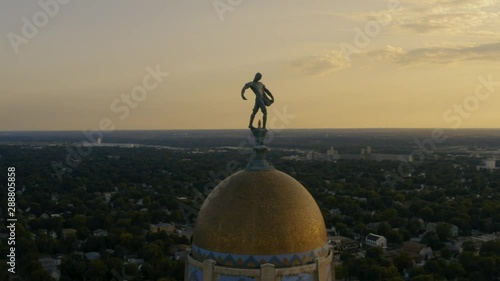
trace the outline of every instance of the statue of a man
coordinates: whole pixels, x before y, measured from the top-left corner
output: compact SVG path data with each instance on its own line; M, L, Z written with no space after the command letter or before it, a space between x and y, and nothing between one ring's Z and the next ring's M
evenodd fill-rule
M259 109L260 109L263 114L263 128L266 128L267 115L267 111L266 106L270 106L274 102L274 98L270 91L266 87L263 83L259 82L262 77L261 73L256 73L255 77L254 77L253 81L246 83L241 92L242 99L247 100L244 94L245 90L249 88L254 92L256 96L255 103L250 119L249 128L254 130L253 123L255 116ZM270 100L266 95L266 94L272 98Z

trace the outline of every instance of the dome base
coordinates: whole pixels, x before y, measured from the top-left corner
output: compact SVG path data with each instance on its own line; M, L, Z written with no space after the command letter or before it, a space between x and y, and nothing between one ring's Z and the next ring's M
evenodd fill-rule
M327 256L316 258L311 264L290 267L286 268L278 268L274 265L269 263L264 264L255 269L250 269L230 268L217 265L215 261L210 259L206 259L201 262L189 255L186 262L184 281L260 281L297 281L301 280L312 281L335 281L335 276L333 258L333 253L330 251Z

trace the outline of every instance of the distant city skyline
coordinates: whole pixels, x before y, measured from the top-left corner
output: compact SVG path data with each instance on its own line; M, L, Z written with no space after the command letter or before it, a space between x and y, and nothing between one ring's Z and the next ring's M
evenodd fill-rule
M272 129L315 128L500 128L500 3L496 0L451 1L447 0L364 0L349 1L331 0L274 2L270 1L218 0L193 3L184 1L95 1L41 0L37 1L5 1L0 4L0 107L0 131L47 130L104 130L245 129L253 106L253 93L247 92L247 102L241 99L240 90L258 71L263 74L262 81L275 96L275 103L269 108L268 127Z

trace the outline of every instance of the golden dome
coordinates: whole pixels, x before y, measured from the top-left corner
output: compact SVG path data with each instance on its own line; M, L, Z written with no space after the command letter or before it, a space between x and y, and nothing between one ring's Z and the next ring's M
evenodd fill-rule
M324 248L327 242L325 224L321 213L315 201L308 191L297 181L290 176L277 170L259 171L252 171L244 170L236 173L225 179L213 190L205 201L200 211L195 225L193 246L212 252L248 255L277 255L309 252L319 248Z

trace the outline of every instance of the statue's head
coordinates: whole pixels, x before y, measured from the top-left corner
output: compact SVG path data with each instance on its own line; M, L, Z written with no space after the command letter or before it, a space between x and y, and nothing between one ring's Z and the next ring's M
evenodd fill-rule
M256 82L257 82L262 78L262 74L260 73L256 73L256 74L253 81Z

